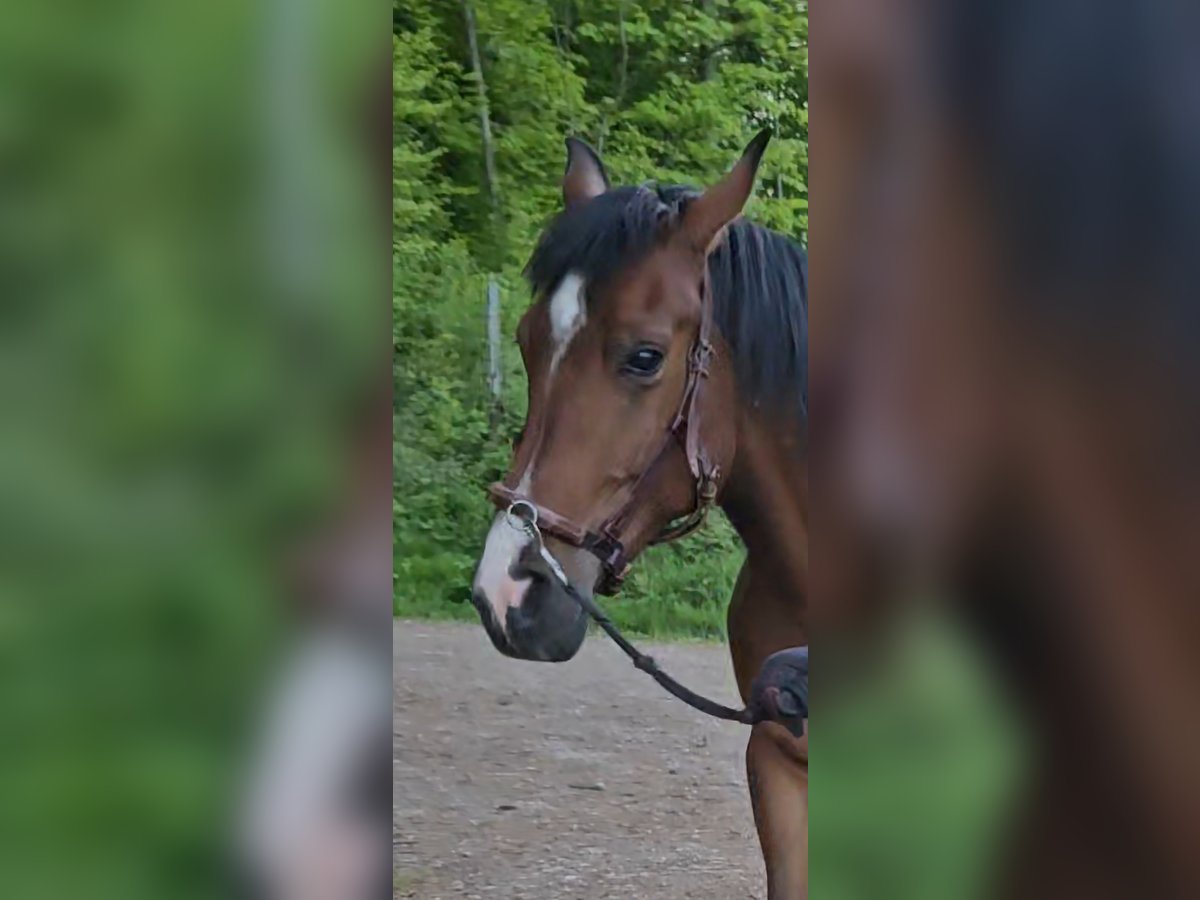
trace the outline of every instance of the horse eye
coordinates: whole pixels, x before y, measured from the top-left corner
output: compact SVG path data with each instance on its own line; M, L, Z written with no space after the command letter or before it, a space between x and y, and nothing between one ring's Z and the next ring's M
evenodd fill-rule
M661 368L664 359L662 351L652 347L640 347L633 351L625 360L622 366L622 370L629 374L643 378L655 375Z

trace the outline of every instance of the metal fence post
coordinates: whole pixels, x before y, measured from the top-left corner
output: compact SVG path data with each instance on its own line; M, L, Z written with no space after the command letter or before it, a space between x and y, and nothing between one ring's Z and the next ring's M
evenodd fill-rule
M500 291L496 276L489 276L487 288L487 329L488 351L488 387L491 398L490 419L493 429L498 423L502 407L502 368L500 338Z

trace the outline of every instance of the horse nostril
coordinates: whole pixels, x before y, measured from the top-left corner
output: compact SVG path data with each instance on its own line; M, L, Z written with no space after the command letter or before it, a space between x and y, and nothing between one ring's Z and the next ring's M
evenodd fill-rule
M537 574L528 563L519 558L508 568L508 573L511 578L516 581L528 580L534 578Z
M545 561L534 547L529 544L524 547L510 567L509 574L514 580L531 580L535 583L530 588L531 593L538 582L552 582L551 573Z

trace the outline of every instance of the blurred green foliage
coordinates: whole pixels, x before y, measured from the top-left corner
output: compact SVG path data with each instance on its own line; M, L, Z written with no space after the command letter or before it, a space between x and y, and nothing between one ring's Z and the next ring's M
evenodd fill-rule
M388 53L385 34L329 2L275 6L219 0L193 8L133 0L122 4L34 4L7 7L0 18L0 503L0 889L11 898L144 898L229 896L225 875L239 758L261 682L280 638L282 555L336 497L350 398L361 394L371 360L382 373L383 240L371 218L360 128L343 110L364 107L365 48L374 42L379 76Z
M564 137L579 134L600 150L613 181L706 184L720 176L762 126L775 131L749 215L801 240L807 233L807 3L784 0L713 1L705 3L545 0L415 0L394 5L393 286L395 363L395 613L474 619L466 599L491 511L482 489L507 469L511 437L525 416L524 375L511 335L530 298L520 273L543 225L559 208ZM743 554L734 534L719 515L702 533L679 545L649 551L610 610L622 627L653 635L723 636L724 613ZM504 396L499 422L490 421L486 379L485 295L489 274L502 288ZM497 176L489 191L478 93L467 30L467 8L474 18Z
M809 849L812 892L829 900L863 900L882 896L899 900L969 900L991 896L1000 872L996 869L1005 834L1016 809L1029 752L1020 721L968 633L941 608L926 606L905 608L870 640L851 646L833 636L821 643L824 663L817 684L821 700L813 746Z

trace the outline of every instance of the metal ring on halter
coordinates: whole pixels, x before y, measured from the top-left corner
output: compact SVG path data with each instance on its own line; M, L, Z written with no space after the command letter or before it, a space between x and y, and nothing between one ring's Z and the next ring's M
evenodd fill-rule
M512 525L514 520L520 524L515 526L540 540L541 534L538 525L538 509L534 504L526 500L519 500L512 501L506 511L506 516ZM527 514L523 514L517 510L526 510Z

